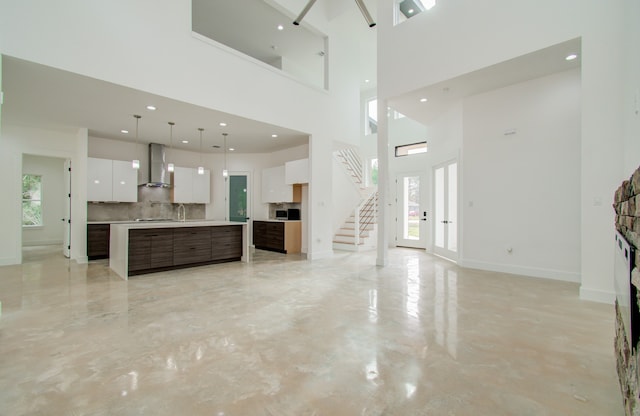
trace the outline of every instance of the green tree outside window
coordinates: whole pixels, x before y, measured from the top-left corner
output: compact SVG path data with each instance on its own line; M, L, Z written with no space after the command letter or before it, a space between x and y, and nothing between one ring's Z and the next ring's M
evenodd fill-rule
M42 226L42 179L41 175L24 174L22 178L22 222L23 226Z

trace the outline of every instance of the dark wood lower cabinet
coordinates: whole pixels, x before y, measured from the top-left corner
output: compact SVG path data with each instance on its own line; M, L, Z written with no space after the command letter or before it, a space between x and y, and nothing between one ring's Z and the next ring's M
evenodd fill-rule
M173 230L169 229L138 229L129 231L129 272L136 271L161 268L173 266L174 262L173 258L174 236Z
M104 259L109 257L110 231L110 224L87 224L87 256L89 260Z
M242 226L217 226L213 227L191 227L169 228L134 229L129 230L128 271L130 276L141 274L206 264L240 260L242 256Z
M254 221L253 226L253 240L255 248L286 253L285 246L285 222Z
M242 227L236 226L220 226L211 228L211 255L213 260L219 260L230 259L239 260L242 256Z
M210 227L192 227L190 228L182 228L174 230L174 238L173 257L174 265L180 265L207 262L211 260L211 234Z

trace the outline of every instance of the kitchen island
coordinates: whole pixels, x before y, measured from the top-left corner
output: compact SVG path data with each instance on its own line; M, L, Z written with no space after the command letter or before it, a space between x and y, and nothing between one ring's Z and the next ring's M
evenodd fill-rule
M109 267L121 277L126 280L131 276L148 273L232 261L249 262L247 224L235 222L198 220L200 221L185 221L129 223L112 223L110 229L110 248Z

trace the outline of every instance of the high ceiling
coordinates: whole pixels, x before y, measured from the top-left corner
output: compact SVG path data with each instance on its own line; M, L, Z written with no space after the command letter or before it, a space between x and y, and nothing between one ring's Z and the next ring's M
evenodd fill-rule
M156 95L3 55L2 65L4 101L2 115L4 122L45 126L53 128L87 127L91 136L126 141L135 141L135 114L141 115L138 142L143 143L153 142L169 145L169 120L176 123L173 130L173 146L180 149L199 151L199 127L205 128L203 135L203 152L222 152L216 147L223 144L222 132L228 132L229 146L242 153L266 153L308 143L308 133L272 125L193 105ZM201 5L201 14L193 19L202 25L219 26L219 36L228 39L235 38L234 42L256 55L256 59L269 60L285 51L305 55L307 60L324 61L318 53L324 50L324 38L306 27L306 21L299 27L291 23L308 0L290 2L295 11L276 10L267 4L277 5L273 0L241 0L229 2L210 0L194 0L194 14L197 3ZM367 29L354 1L332 0L320 0L314 6L311 12L320 12L331 18L342 16L353 20L353 24ZM361 85L365 88L375 85L375 56L366 61L371 68L361 69L363 81L366 77L373 82ZM375 54L375 30L361 44L362 50ZM248 27L238 24L239 12L249 16ZM147 105L156 106L156 111L146 110ZM284 30L278 31L276 22L282 24ZM374 2L367 0L367 5L373 8ZM227 127L220 127L221 122L227 123ZM184 139L189 140L187 144L180 143ZM128 129L128 134L120 133Z
M427 125L444 112L449 106L462 98L570 69L580 67L581 63L580 55L581 47L581 40L577 38L543 49L448 80L424 87L393 98L387 101L390 107L423 124ZM573 60L564 59L570 54L577 54L577 58ZM425 97L427 102L421 102Z

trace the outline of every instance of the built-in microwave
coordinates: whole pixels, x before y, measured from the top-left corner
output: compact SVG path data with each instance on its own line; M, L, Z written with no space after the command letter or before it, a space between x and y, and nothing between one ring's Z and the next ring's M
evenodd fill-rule
M275 213L275 218L279 220L287 220L288 218L288 214L287 210L276 210Z

